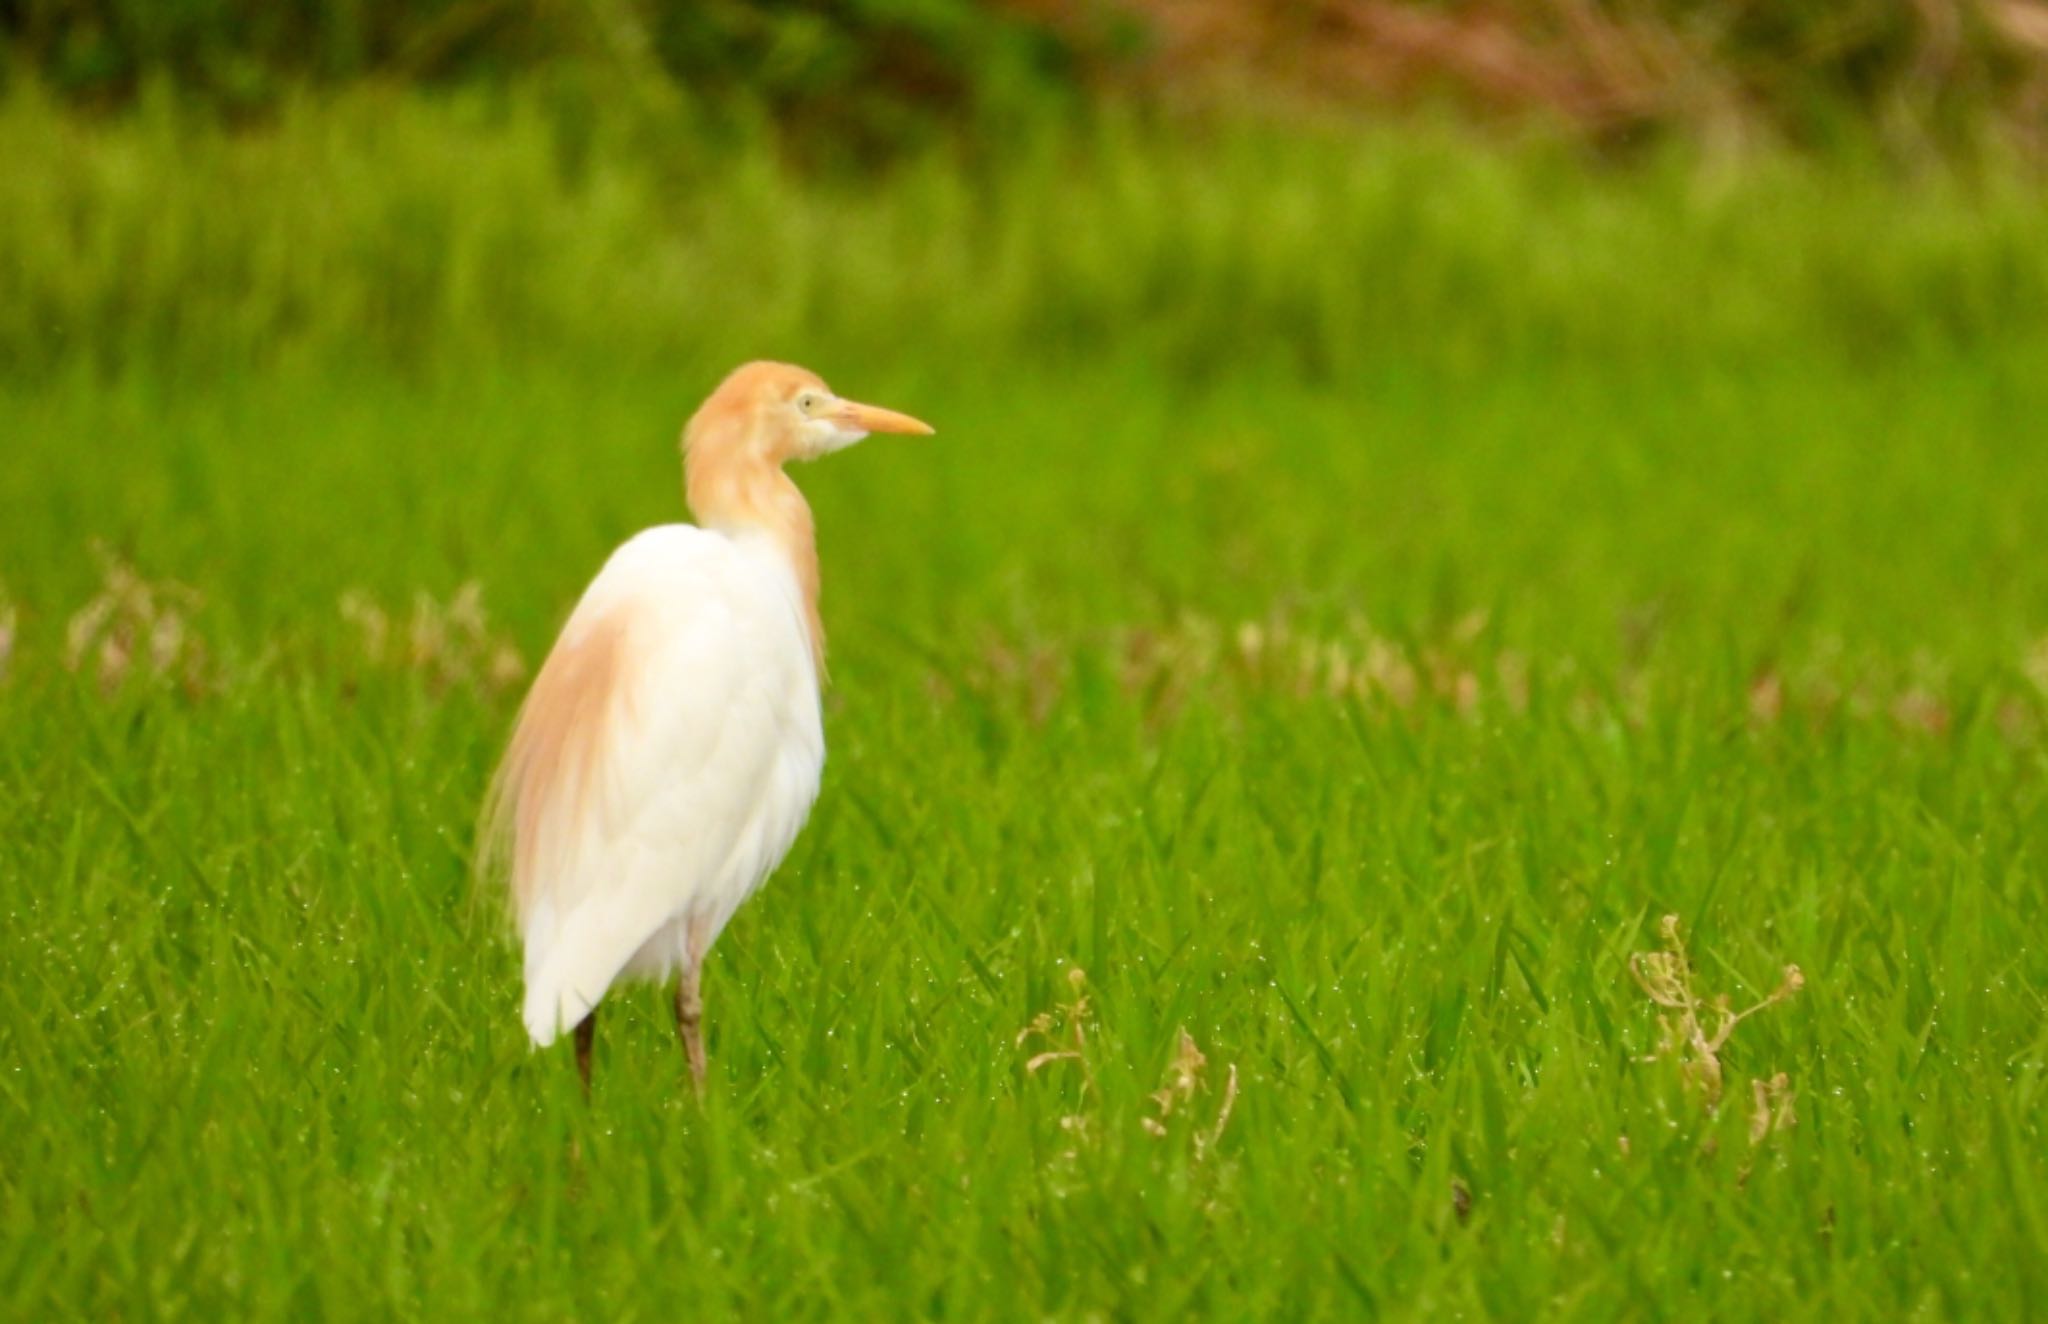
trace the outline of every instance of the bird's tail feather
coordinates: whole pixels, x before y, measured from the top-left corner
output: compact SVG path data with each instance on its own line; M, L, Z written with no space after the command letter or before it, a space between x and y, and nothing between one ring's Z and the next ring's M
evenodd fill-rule
M546 1048L563 1030L575 1026L595 1008L632 953L619 955L611 944L575 941L572 933L556 944L541 968L528 979L522 1017L535 1047Z

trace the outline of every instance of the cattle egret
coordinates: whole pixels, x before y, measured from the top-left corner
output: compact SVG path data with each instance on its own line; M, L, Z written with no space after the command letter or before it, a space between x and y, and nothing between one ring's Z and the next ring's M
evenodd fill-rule
M820 697L824 652L812 514L783 464L832 454L873 433L932 434L932 427L902 413L838 398L815 374L791 365L756 361L728 375L690 419L682 435L687 503L699 523L663 525L638 534L616 551L576 605L523 704L485 810L484 862L502 858L524 951L524 1023L537 1048L573 1026L579 1075L588 1092L596 1006L621 978L678 979L673 1011L693 1083L701 1090L705 1072L700 984L703 959L725 924L782 860L815 803L824 757Z

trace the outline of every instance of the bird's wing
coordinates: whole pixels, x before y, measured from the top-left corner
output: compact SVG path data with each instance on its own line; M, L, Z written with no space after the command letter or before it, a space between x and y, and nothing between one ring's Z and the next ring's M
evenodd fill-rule
M491 816L494 837L508 847L511 891L526 949L526 1021L534 1040L543 1045L588 1012L640 947L681 916L733 907L779 858L809 807L823 753L814 721L793 732L788 717L793 698L816 706L816 691L797 603L726 538L678 524L648 531L622 546L587 590L535 680L499 773Z

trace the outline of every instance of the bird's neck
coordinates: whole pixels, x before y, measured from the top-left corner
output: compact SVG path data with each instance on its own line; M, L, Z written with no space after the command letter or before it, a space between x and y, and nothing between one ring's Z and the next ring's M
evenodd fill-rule
M776 465L765 461L746 465L686 466L686 499L700 526L730 537L763 536L782 554L798 590L814 664L821 683L825 675L825 641L819 609L820 579L812 512L795 483Z

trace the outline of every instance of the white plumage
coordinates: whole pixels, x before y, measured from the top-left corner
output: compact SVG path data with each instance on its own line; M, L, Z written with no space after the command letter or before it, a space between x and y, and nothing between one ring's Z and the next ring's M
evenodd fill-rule
M616 552L574 611L555 649L575 650L625 623L586 802L548 806L540 822L543 865L525 914L525 1023L536 1045L543 1047L590 1012L621 973L662 980L687 968L689 926L696 920L706 947L787 853L815 801L825 754L817 683L797 585L775 546L762 536L727 537L683 524L644 531Z

